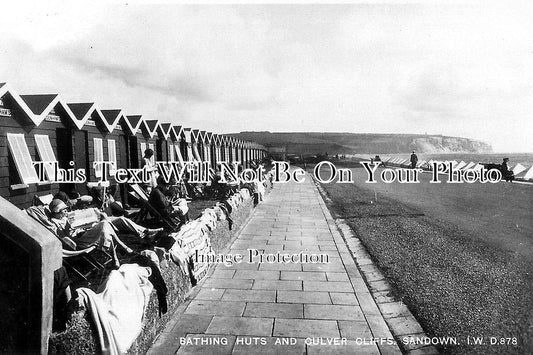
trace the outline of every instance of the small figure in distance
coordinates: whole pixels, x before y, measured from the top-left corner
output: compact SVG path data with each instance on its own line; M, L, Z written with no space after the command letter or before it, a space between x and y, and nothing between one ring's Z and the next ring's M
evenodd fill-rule
M509 158L503 158L503 161L500 167L500 170L502 174L502 177L508 182L512 182L514 179L514 175L512 170L510 170L508 164Z
M416 154L415 155L415 151L412 151L412 153L410 157L411 167L413 169L415 169L418 162L418 158Z
M374 161L379 162L380 162L380 165L384 168L386 167L384 162L381 159L379 155L377 155L374 157Z

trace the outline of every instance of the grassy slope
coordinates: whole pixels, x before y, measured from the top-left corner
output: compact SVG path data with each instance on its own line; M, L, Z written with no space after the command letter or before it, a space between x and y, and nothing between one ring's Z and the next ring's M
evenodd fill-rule
M469 346L465 344L442 349L450 353L478 353L482 354L533 353L531 335L533 296L533 266L522 259L515 258L480 241L466 236L465 232L451 225L422 216L414 217L421 212L395 201L382 198L377 202L369 203L375 198L372 191L352 185L325 184L323 186L333 201L332 208L335 215L345 218L360 238L378 265L393 284L398 294L414 313L430 336L453 336L466 343L466 336L518 337L520 346Z
M490 146L474 140L465 138L412 134L376 134L344 133L340 132L332 133L306 132L242 132L232 135L241 139L254 141L265 146L286 146L288 153L296 154L323 154L327 151L329 155L342 154L365 153L407 153L414 149L418 151L440 151L445 148L451 151L466 151L475 152L486 149L490 150Z

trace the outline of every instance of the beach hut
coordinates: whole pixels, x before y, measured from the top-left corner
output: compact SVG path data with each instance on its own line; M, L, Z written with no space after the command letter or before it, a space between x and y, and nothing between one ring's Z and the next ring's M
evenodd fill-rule
M206 151L208 156L208 160L211 164L211 168L216 169L217 167L215 153L215 151L214 136L212 132L206 132L204 142L205 140L206 146Z
M196 160L196 159L193 153L193 133L191 128L183 128L183 131L182 129L185 145L185 154L184 158L185 158L187 162L192 162Z
M231 137L226 135L225 136L225 143L224 148L226 160L229 164L230 163L232 162L231 157L232 159L231 152Z
M174 162L179 161L177 155L176 151L176 147L177 145L179 151L179 145L178 145L179 139L175 132L174 127L173 125L169 123L168 136L167 142L168 156L168 161L170 162Z
M244 166L243 156L242 143L243 143L242 140L238 139L234 139L235 148L236 156L236 161L238 161L241 166Z
M156 150L157 154L161 157L158 161L170 161L170 151L173 145L171 137L171 131L172 127L171 123L167 123L159 122L157 129Z
M251 159L250 158L250 143L249 141L245 141L243 145L244 151L244 164L245 168L249 168Z
M90 181L92 166L90 164L88 152L89 148L89 144L87 130L83 128L91 126L94 122L87 123L92 117L95 111L96 107L94 103L67 103L67 104L74 116L74 127L57 128L58 161L61 168L65 168L74 167L76 170L85 172L86 181ZM68 191L74 189L83 194L87 193L85 182L78 184L68 184L64 185L64 190ZM71 166L71 161L75 165Z
M106 178L109 181L101 183L103 179L102 172L102 166L93 164L96 162L105 161L113 161L115 169L119 165L118 154L117 133L113 134L107 137L115 128L118 124L122 113L120 109L101 110L95 106L93 107L89 117L82 127L71 132L73 139L73 143L76 147L76 153L74 157L76 160L76 165L88 163L88 168L89 172L87 182L88 188L99 186L108 186L115 181L113 179ZM76 186L80 193L84 193L82 186ZM114 175L114 170L112 167L109 172Z
M140 161L142 157L143 151L141 151L140 143L145 140L141 132L141 126L143 121L141 115L123 115L119 123L122 128L124 135L125 142L126 146L126 168L140 168Z
M192 149L194 161L195 160L200 162L203 161L203 158L200 152L201 152L201 141L200 130L196 129L191 130Z
M103 136L104 160L114 163L110 168L109 175L110 175L109 184L112 186L117 184L114 176L117 169L122 168L129 168L129 145L128 139L130 133L124 122L125 116L122 110L118 109L107 110L99 110L100 115L95 115L96 124L97 128L103 124L100 128ZM127 197L127 186L124 184L119 184L119 189L120 199L124 205L128 204ZM97 151L95 148L95 155Z
M202 159L204 162L208 162L210 161L209 152L209 148L208 150L209 145L208 141L207 132L202 130L200 131L201 151Z
M143 156L146 149L151 149L154 153L153 158L153 162L158 161L162 161L163 157L162 156L162 150L157 151L156 146L158 135L157 137L157 132L159 121L157 120L149 120L143 119L141 126L141 133L143 138L140 143L142 155L141 153L141 160Z
M234 162L238 161L237 144L237 139L234 137L230 137L231 156L231 161Z
M205 155L205 160L211 164L213 164L212 161L211 147L212 143L212 133L210 132L205 131L203 136ZM214 167L214 165L211 166Z
M219 135L220 147L220 152L221 160L228 163L231 163L229 156L228 148L229 144L229 137L226 135Z
M40 161L57 161L57 135L58 129L71 127L74 123L73 114L60 98L58 94L34 95L19 95L7 84L0 84L0 187L1 195L18 207L25 208L32 204L35 195L40 195L54 194L59 191L59 184L50 182L55 178L53 166L49 164L44 165L40 177L32 163Z
M217 134L212 134L211 142L211 146L214 165L218 167L219 162L221 161L220 158L220 136Z
M184 164L187 159L188 155L188 148L183 128L182 126L173 126L172 129L171 134L175 139L174 147L175 151L175 160L181 162L179 163Z

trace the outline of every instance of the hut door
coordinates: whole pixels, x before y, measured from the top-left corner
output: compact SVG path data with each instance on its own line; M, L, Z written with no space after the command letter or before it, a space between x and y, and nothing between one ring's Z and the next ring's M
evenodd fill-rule
M139 158L138 154L137 137L129 137L127 138L128 142L128 168L139 168Z
M129 156L129 152L127 149L128 140L127 136L121 135L118 140L118 146L119 156L117 164L118 164L117 168L121 168L121 169L129 167L128 162ZM128 205L127 194L127 190L125 184L119 184L120 196L123 205Z
M64 128L57 128L56 131L57 153L59 168L63 169L67 169L72 168L69 161L73 161L72 131L68 129ZM75 188L74 184L70 183L62 183L59 190L68 192Z
M163 161L163 140L161 139L157 139L156 142L156 161Z
M89 168L88 137L86 131L79 131L77 130L73 132L73 137L72 141L74 154L75 169L85 169L86 177L89 177ZM82 185L76 187L79 193L83 194L87 193L85 184L82 188Z

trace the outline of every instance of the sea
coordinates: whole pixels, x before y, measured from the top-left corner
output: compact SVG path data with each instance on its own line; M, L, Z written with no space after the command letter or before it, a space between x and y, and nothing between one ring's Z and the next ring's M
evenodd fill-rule
M450 153L442 154L444 153L434 154L416 153L419 161L426 160L424 161L434 160L443 161L450 160L448 161L454 160L458 162L462 161L478 163L493 163L500 164L503 160L503 158L509 158L508 166L513 166L519 163L527 167L533 166L533 153L477 153L479 154L471 153ZM410 159L410 154L377 154L381 157L389 156L405 158L406 159ZM368 154L369 157L374 157L375 155Z

